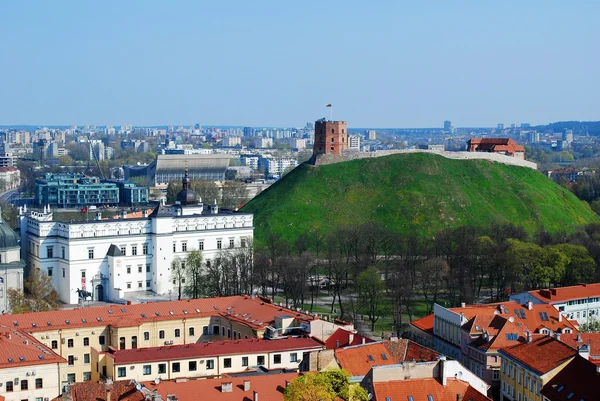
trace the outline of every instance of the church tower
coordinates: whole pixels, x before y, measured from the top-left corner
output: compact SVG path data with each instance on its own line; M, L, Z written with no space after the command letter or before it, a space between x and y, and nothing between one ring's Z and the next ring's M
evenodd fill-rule
M347 123L344 121L331 121L324 119L320 119L315 122L315 138L313 151L313 155L324 154L336 154L340 155L343 150L348 150L348 142Z

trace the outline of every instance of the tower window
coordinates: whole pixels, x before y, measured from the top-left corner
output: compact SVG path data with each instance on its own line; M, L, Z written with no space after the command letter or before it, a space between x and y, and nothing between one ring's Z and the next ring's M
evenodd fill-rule
M331 151L334 151L334 147L331 147Z
M333 143L334 142L334 138L331 138L331 142Z

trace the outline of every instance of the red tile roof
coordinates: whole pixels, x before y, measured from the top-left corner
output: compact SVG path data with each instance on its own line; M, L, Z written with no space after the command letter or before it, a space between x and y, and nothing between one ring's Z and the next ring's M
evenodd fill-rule
M365 343L370 343L374 342L374 340L360 335L347 330L343 328L338 328L325 342L325 349L333 349L343 347L356 345L363 344L363 339ZM352 338L352 341L349 340Z
M534 337L530 343L525 343L511 346L498 351L503 355L507 356L516 360L539 374L544 374L554 369L577 355L577 351L568 345L549 336L540 335Z
M576 349L579 346L586 344L590 346L590 357L600 358L600 333L581 333L579 334L561 334L560 340L572 347Z
M70 394L72 398L69 400L76 401L108 401L107 388L111 389L110 401L144 401L146 396L136 389L134 384L129 381L117 381L112 384L112 386L99 382L94 382L88 381L76 383L69 387ZM53 400L57 401L69 399L63 395L62 395Z
M600 283L595 283L591 284L585 284L573 286L555 288L536 290L529 291L530 294L545 303L554 303L591 297L600 297Z
M399 380L384 382L375 382L373 385L375 400L380 401L385 401L387 396L394 400L407 401L411 396L414 401L428 401L428 395L433 396L433 401L456 401L459 393L462 397L462 401L491 401L491 399L485 396L470 386L468 382L451 378L447 379L447 385L443 386L437 379L431 378Z
M600 368L581 356L577 356L544 386L541 392L544 396L554 401L581 401L579 400L589 401L598 400L600 397Z
M430 315L424 317L417 320L414 320L409 323L421 330L426 332L430 334L433 334L434 324L434 314L430 314Z
M196 358L213 357L228 355L248 354L257 353L267 353L271 352L301 350L305 351L322 349L322 344L311 338L305 337L291 337L274 340L260 339L249 339L231 340L168 346L162 347L155 347L109 351L105 354L114 359L114 365L146 362L175 360Z
M122 324L126 326L161 320L177 320L197 316L222 316L254 329L263 329L273 323L275 316L287 315L304 322L309 322L318 318L269 303L259 298L252 298L247 296L205 298L164 302L157 302L129 305L111 305L79 309L42 312L34 312L19 314L6 314L0 316L0 324L29 332L38 332L69 327L103 327L111 325L118 327Z
M168 394L174 394L179 401L197 401L201 399L207 400L230 401L245 401L253 399L254 391L258 394L260 401L283 401L283 391L286 386L286 382L290 382L298 376L298 373L283 373L278 374L238 377L231 378L229 377L213 379L189 380L185 382L163 381L158 384L151 382L145 382L142 384L150 390L156 390L164 401ZM221 392L221 386L224 383L232 383L232 392ZM244 391L244 381L250 381L250 391ZM198 397L201 393L202 397Z
M390 365L413 360L420 362L425 361L433 361L437 360L440 354L436 352L411 341L406 339L400 339L396 341L386 341L336 349L335 352L335 357L341 368L347 370L353 376L362 376L366 375L372 366Z
M52 351L52 350L40 343L33 337L27 334L4 326L0 326L0 368L10 368L24 366L61 363L66 363L66 360Z

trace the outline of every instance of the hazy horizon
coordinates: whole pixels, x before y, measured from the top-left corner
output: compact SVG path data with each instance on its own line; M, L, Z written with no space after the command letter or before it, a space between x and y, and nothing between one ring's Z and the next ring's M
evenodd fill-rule
M249 2L141 1L121 2L114 0L99 3L66 1L0 2L0 94L0 125L113 125L132 124L138 126L172 125L295 127L330 115L324 104L333 103L333 118L347 121L350 127L440 128L445 120L452 120L456 127L494 127L497 123L537 125L569 120L588 121L600 120L600 77L600 54L596 51L600 28L600 1L592 0L566 2L558 0L506 1L502 3L436 0L418 2L396 1L366 2L336 0L316 3Z

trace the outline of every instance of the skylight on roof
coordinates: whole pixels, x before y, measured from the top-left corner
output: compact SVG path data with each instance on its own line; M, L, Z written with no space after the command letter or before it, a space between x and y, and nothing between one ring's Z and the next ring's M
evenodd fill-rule
M19 325L18 321L14 321L13 324L15 327L18 327Z
M37 323L32 323L32 327L35 327L33 328L37 327Z
M188 311L184 309L183 312L184 314L188 314Z
M507 340L508 340L515 341L513 340L518 340L518 334L514 333L508 333L506 334Z
M571 392L568 396L567 398L570 399L573 397L574 393L575 392Z
M562 385L558 388L557 392L561 392L564 388L564 386Z
M87 323L87 319L83 318L82 321L83 323Z
M386 354L384 353L382 353L381 356L383 360L388 360L388 358Z
M12 358L8 358L8 362L10 363L14 362L14 359Z
M413 397L412 396L408 396L408 401L413 401Z
M142 318L146 318L146 314L144 313L142 313L141 316Z
M374 361L374 359L372 355L368 355L368 360L372 362Z
M386 397L386 401L392 401L392 398L390 397Z
M25 361L25 357L21 356L19 358L20 361Z
M432 395L427 395L427 397L428 401L434 401L434 399Z
M121 308L121 312L124 313L126 312L126 309L125 308Z
M160 312L155 312L156 316L160 316Z
M101 317L97 317L96 319L99 323L100 321L101 323L102 319Z
M52 326L52 322L48 321L47 324L47 326Z
M200 311L197 307L196 312L199 313L200 313Z
M111 309L109 309L108 312L109 314L113 314L113 310Z
M173 311L169 311L170 316L171 315L174 315L174 312Z
M37 357L41 360L44 360L45 359L44 355L40 355Z
M66 320L65 323L68 325L70 325L71 321L70 323L70 320Z

